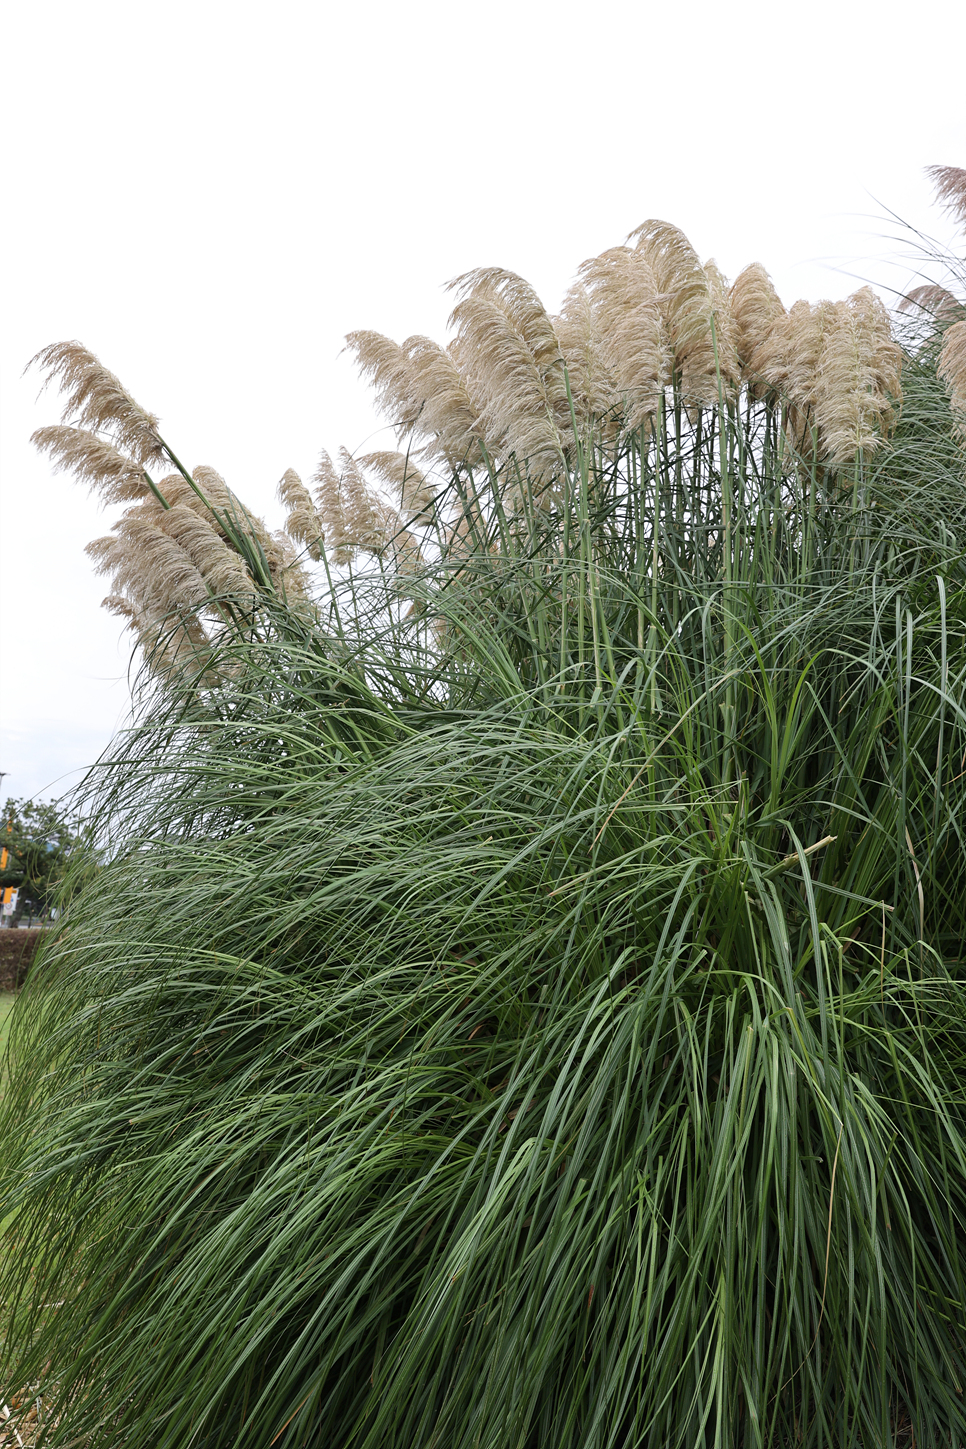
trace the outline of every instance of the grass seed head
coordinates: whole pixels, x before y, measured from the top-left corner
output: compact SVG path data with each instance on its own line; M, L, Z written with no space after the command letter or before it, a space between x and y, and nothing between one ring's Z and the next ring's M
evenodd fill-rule
M600 340L599 353L616 395L624 399L626 428L633 431L657 412L663 388L670 379L670 355L654 271L643 252L617 246L583 263L579 271L591 298L594 320Z
M252 581L240 557L228 546L206 519L184 503L177 503L166 511L157 510L157 526L181 548L198 571L208 589L216 596L225 594L250 595L252 591Z
M782 349L787 313L765 268L759 263L752 263L741 272L731 287L731 307L737 333L736 344L742 374L753 397L758 398L779 392L784 380L782 364Z
M664 221L653 219L644 223L630 234L652 268L657 285L662 313L673 357L673 368L679 379L683 400L689 405L714 405L718 400L718 382L711 331L712 301L707 275L689 241L680 229Z
M726 396L735 396L741 382L741 368L738 350L738 330L731 304L729 283L712 258L704 263L715 328L714 344L723 391Z
M361 466L345 448L340 448L340 461L342 465L341 487L348 538L351 547L378 555L387 542L384 514L377 498L370 489Z
M399 504L402 516L411 519L425 512L432 504L436 490L432 482L424 475L407 454L394 451L380 451L366 455L359 460L361 464L389 487Z
M966 442L966 318L955 323L946 330L940 355L938 370L949 391L952 409L957 417L960 434Z
M324 542L337 566L347 564L352 557L340 476L327 451L323 448L314 478L317 513L322 523Z
M449 286L463 295L490 296L497 300L512 326L519 332L539 369L555 368L560 356L559 343L551 320L534 288L517 274L507 269L496 267L485 267L473 270L455 279Z
M576 411L584 417L601 418L618 404L619 396L614 376L605 358L606 339L599 312L588 286L579 280L568 290L559 315L554 318L554 327L567 371Z
M416 335L407 339L403 346L412 368L418 400L418 419L415 430L424 441L427 456L436 457L451 467L466 463L473 465L481 460L476 422L480 408L471 395L466 379L461 373L451 348L444 348L425 336Z
M63 425L43 427L33 433L31 440L40 451L47 452L53 460L55 471L68 471L97 491L105 504L128 502L150 494L142 467L116 450L112 445L85 429Z
M966 169L951 166L933 165L926 168L928 174L933 181L939 203L966 229Z
M86 550L95 561L97 573L112 575L112 593L129 598L137 610L163 619L170 613L194 609L209 596L203 576L183 547L162 528L160 514L153 518L144 508L136 507L127 511L113 527L114 537L95 540Z
M467 390L483 404L476 424L492 455L526 460L532 473L541 474L556 467L565 448L572 442L562 356L550 319L530 287L514 274L493 268L469 273L449 285L463 293L449 320L458 329L451 353L467 384Z
M165 456L164 446L158 434L158 419L140 406L122 385L117 377L105 368L93 354L75 340L49 345L36 354L32 361L46 374L45 386L56 379L65 398L61 420L95 432L107 432L118 449L144 466Z
M940 324L956 320L963 316L964 304L946 288L938 284L925 284L914 288L899 300L899 310L903 312L916 311Z
M323 532L322 523L316 511L311 495L294 469L288 469L280 480L277 492L279 499L287 509L285 529L290 537L304 545L312 559L318 562L321 558L319 540Z
M359 330L346 335L346 346L354 353L358 370L373 387L379 409L388 418L400 440L413 430L419 416L421 404L415 369L405 349L392 340L375 331Z

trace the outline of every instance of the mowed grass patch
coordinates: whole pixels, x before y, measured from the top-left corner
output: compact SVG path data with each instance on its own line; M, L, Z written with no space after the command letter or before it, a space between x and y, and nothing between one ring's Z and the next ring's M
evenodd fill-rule
M0 995L0 1059L6 1051L9 1028L10 1015L16 1000L16 993L3 991ZM0 1073L0 1089L1 1091L5 1073Z

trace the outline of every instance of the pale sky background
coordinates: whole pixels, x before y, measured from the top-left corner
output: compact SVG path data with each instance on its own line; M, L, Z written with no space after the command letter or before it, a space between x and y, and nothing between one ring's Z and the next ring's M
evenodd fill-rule
M28 435L60 412L23 365L47 342L80 338L162 422L164 434L187 464L215 465L249 507L282 524L274 487L287 466L310 476L320 448L391 446L342 347L347 330L372 327L398 339L417 331L444 338L449 278L483 263L520 271L555 311L577 266L651 216L673 221L732 278L751 259L766 264L784 301L842 296L867 279L883 292L908 286L916 270L913 244L887 212L949 246L956 233L932 201L926 164L966 165L966 107L960 81L966 45L966 6L819 0L804 8L766 0L563 3L528 0L238 4L37 0L7 8L0 44L2 318L0 322L0 762L3 797L63 795L127 716L129 643L99 604L107 584L94 576L82 547L110 527L96 500L32 451Z

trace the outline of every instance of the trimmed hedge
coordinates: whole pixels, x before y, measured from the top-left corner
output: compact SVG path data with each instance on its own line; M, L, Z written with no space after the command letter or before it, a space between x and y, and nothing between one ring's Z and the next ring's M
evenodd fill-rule
M8 992L17 990L24 982L43 932L43 928L34 928L25 929L0 929L0 991Z

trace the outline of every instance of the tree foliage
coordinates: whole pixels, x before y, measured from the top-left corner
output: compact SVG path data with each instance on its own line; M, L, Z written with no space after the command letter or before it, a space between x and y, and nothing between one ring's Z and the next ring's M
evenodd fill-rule
M28 907L33 914L43 915L48 912L63 882L71 856L87 848L87 836L76 809L69 804L58 800L36 802L29 799L7 799L0 816L0 844L7 853L6 863L0 870L0 888L13 887L19 891L17 917Z

